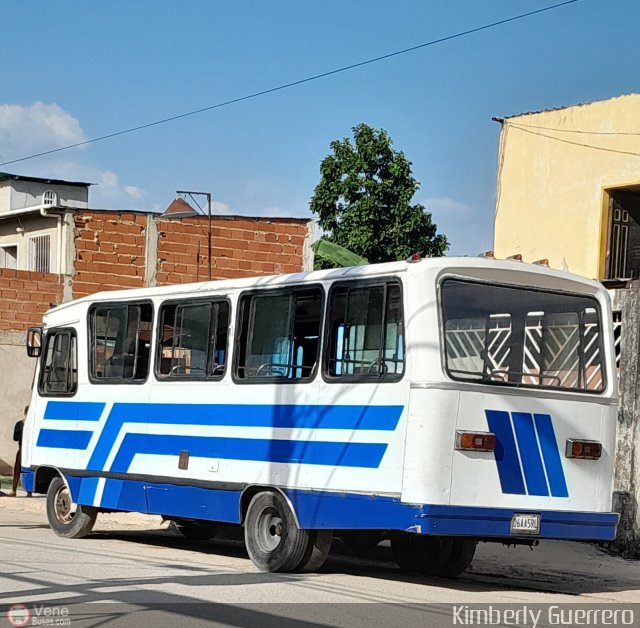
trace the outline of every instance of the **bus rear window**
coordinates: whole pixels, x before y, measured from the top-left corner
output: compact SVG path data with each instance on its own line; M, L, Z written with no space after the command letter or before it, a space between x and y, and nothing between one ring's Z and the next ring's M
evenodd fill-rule
M577 391L602 392L605 386L600 309L596 300L587 296L450 279L443 282L441 291L444 325L444 346L446 369L453 379L495 384L552 388Z

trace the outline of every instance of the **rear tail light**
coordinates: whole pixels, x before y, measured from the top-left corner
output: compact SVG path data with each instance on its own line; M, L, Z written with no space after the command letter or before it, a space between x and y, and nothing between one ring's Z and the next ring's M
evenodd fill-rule
M598 460L602 454L602 444L597 441L585 440L567 439L565 454L567 458Z
M458 431L456 433L456 442L455 449L463 451L495 451L496 439L495 434L488 432L480 432Z

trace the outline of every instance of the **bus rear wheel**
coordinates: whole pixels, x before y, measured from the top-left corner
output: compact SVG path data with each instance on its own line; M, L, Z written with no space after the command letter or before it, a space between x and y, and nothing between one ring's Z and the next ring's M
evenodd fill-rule
M309 541L306 550L300 563L296 566L295 571L299 573L310 573L318 571L325 562L331 547L334 533L330 530L317 529L308 531Z
M309 531L300 529L297 525L294 515L284 497L278 492L265 491L257 494L253 497L247 510L244 527L246 548L252 561L261 571L272 572L293 572L303 560L310 543Z
M77 505L73 503L70 491L62 478L58 476L52 479L47 492L46 507L48 521L50 526L56 535L66 538L82 538L90 533L96 521L97 512L94 508Z
M446 578L456 578L465 571L470 565L473 559L476 549L477 543L474 539L457 538L452 539L452 547L450 556L444 566L436 575Z
M452 552L452 539L444 537L430 536L425 536L417 534L397 531L391 534L391 547L395 561L403 571L429 576L441 573L450 557Z

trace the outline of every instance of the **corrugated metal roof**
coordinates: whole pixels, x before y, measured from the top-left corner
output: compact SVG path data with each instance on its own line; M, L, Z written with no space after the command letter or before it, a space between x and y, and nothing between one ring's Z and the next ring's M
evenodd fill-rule
M577 107L587 106L592 104L605 102L627 97L640 96L638 93L632 93L628 94L623 94L609 98L570 104L538 110L529 111L502 117L503 120L507 120L513 118L555 111ZM498 117L493 119L499 119Z

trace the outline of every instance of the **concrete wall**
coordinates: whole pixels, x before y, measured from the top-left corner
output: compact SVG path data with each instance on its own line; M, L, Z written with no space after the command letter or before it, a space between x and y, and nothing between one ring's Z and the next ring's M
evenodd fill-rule
M32 380L36 361L26 355L25 346L25 333L0 331L0 475L10 475L15 460L16 446L12 439L14 423L22 417L24 406L29 402Z
M0 196L0 212L23 209L43 204L42 195L47 190L53 190L57 195L57 206L88 208L88 187L80 186L73 186L60 184L28 181L17 179L12 179L0 183L0 188L9 189L10 191L7 199L6 192Z
M526 262L548 257L551 267L567 270L592 278L604 279L608 221L608 188L640 185L640 147L637 136L608 134L637 131L640 117L640 93L598 102L507 118L503 124L500 146L494 247L497 258L520 253Z
M640 365L640 287L632 286L631 288L613 291L613 309L622 313L620 360L620 402L618 414L616 455L615 462L614 507L621 515L616 546L624 555L640 557Z
M29 238L34 236L49 235L50 239L50 272L56 272L58 256L57 219L44 217L37 213L18 216L13 219L6 218L0 221L0 246L17 246L18 256L17 269L24 270L29 270ZM17 229L23 230L18 233Z

